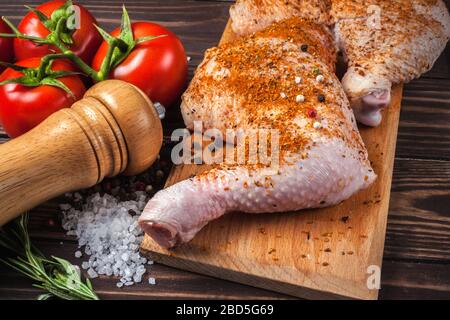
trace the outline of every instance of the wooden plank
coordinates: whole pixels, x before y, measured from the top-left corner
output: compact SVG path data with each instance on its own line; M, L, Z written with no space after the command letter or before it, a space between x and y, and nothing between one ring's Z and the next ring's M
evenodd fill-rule
M439 80L422 78L405 85L402 103L402 111L397 146L397 157L429 159L450 160L450 129L449 125L450 121L450 80L444 79Z
M147 273L144 277L142 283L120 289L115 286L121 277L110 277L102 276L92 280L94 288L101 299L218 299L234 299L238 300L247 299L293 299L291 297L260 289L250 287L226 281L177 270L161 265L147 266ZM34 299L41 291L32 287L32 281L15 272L0 263L0 298L19 298ZM33 239L33 244L48 256L53 255L66 259L78 266L84 261L83 257L79 259L74 257L74 252L79 248L73 240L56 241ZM156 277L156 286L148 285L148 277ZM0 251L2 258L6 252Z
M414 263L390 261L386 261L383 266L383 273L380 294L380 299L411 299L418 300L439 299L446 300L450 299L450 264L438 264Z
M383 123L378 128L370 129L362 127L361 134L367 146L374 169L378 175L377 181L369 188L337 206L318 210L307 210L300 213L255 215L228 215L209 224L189 243L169 251L158 246L150 237L146 236L142 244L142 250L161 263L176 267L265 288L274 288L275 291L306 298L325 298L346 297L366 299L377 299L377 290L368 289L366 283L368 267L372 265L381 266L388 208L393 164L402 92L402 86L395 86L393 90L392 104L384 113ZM173 170L166 185L173 184L206 169L198 166L179 166ZM228 23L222 38L222 42L230 41L235 37ZM341 222L348 219L349 223Z
M102 299L234 299L238 300L247 299L291 299L292 297L269 291L263 290L197 274L170 268L159 264L155 264L147 268L150 275L156 278L157 285L153 286L143 283L130 287L118 289L115 285L119 279L114 277L102 277L93 280L93 287ZM448 299L450 290L450 264L417 263L398 261L385 261L383 265L380 299ZM42 292L32 287L32 281L12 271L0 263L0 299L34 299ZM73 254L78 246L72 241L65 241L61 245L59 241L39 240L34 239L33 243L47 255L54 255L62 257L77 265L81 265L82 259L75 258ZM0 256L5 257L4 253L0 250Z
M389 259L408 259L433 261L450 262L450 213L449 209L450 205L450 161L418 161L402 159L397 159L394 168L394 180L392 188L391 199L385 250L385 257Z

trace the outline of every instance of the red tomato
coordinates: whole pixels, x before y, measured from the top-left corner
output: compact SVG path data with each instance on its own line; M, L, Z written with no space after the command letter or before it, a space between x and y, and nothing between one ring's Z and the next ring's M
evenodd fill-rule
M97 23L94 17L83 6L76 4L79 9L80 15L79 19L80 23L80 28L75 30L72 35L73 43L70 49L85 62L89 64L101 43L102 39L94 25ZM14 44L15 55L17 60L22 60L33 57L41 57L45 55L59 50L56 48L46 45L39 46L27 40L15 39ZM40 21L35 13L30 12L23 18L18 27L19 31L27 35L45 38L50 32ZM45 3L35 8L42 12L48 17L56 10L66 3L64 0L58 0Z
M13 39L11 38L0 38L0 61L5 62L13 62L14 57L13 52ZM3 20L0 20L0 33L12 33L11 29L9 28ZM1 65L0 67L0 72L4 69Z
M130 53L128 57L124 60L110 73L109 77L115 79L123 80L135 85L145 92L152 101L161 103L167 107L177 100L184 88L187 78L187 60L184 48L181 42L174 33L157 24L146 22L138 22L132 24L134 39L151 36L164 35L168 36L159 38L138 44ZM107 43L103 42L93 60L92 67L98 71L106 54L108 47ZM113 36L117 37L120 33L120 29L117 29L112 32Z
M82 98L86 89L80 77L76 75L57 78L71 90L75 97L73 97L62 89L52 86L45 85L34 87L29 87L18 84L8 84L0 86L0 122L3 126L6 132L12 137L16 137L28 131L37 125L53 113L63 108L69 107L76 101ZM57 71L75 71L74 67L66 61L57 60L52 63L52 70ZM22 73L9 68L0 75L0 82L10 79L21 77ZM39 66L40 58L31 58L17 63L16 65L35 68Z

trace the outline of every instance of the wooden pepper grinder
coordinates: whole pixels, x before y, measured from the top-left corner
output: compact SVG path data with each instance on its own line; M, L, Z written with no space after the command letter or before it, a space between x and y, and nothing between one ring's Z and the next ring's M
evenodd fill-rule
M77 102L70 108L62 109L49 117L37 127L23 135L0 146L0 226L39 204L64 193L93 186L107 177L111 177L123 172L128 175L135 175L147 169L157 159L162 143L162 127L159 116L151 102L143 92L133 85L117 80L109 80L97 84L87 91L83 99Z

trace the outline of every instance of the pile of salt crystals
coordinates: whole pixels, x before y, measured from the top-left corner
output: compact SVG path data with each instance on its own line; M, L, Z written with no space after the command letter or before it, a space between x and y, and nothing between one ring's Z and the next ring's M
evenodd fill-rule
M84 247L85 255L90 256L88 260L83 262L81 267L86 270L89 278L95 278L101 275L121 277L117 285L119 287L132 285L141 282L146 270L145 264L154 264L139 254L139 245L143 238L143 233L138 224L138 218L149 199L147 193L143 191L136 191L136 200L120 201L112 195L95 193L87 197L83 202L80 211L69 204L62 204L60 207L63 213L62 225L69 235L75 235L78 239L79 248ZM67 197L72 198L76 201L82 201L83 197L78 193L66 194ZM74 255L78 258L84 257L82 251L77 251ZM149 278L149 284L155 284L155 278Z

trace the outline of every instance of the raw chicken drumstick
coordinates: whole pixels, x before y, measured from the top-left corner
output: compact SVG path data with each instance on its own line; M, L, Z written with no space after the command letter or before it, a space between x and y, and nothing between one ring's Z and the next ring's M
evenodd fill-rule
M333 71L335 57L332 48L332 38L326 28L294 18L271 26L266 30L249 37L208 50L189 87L183 96L182 111L186 126L191 129L195 120L202 120L204 129L215 128L221 131L237 128L244 130L263 128L277 130L279 134L279 166L274 170L260 164L227 165L222 164L193 178L180 182L157 193L149 202L140 218L140 225L156 242L165 247L171 247L191 240L199 230L209 222L228 212L236 211L251 213L282 212L334 205L346 199L356 192L370 185L376 177L367 158L367 153L357 129L355 120L347 98Z
M445 47L450 37L450 19L448 11L442 0L238 0L230 10L233 31L240 35L249 34L262 29L274 22L294 16L310 19L315 22L328 24L334 33L336 43L346 58L349 67L342 81L345 91L349 98L357 120L369 126L378 126L382 117L380 111L390 103L391 87L393 83L407 82L419 76L430 69Z

